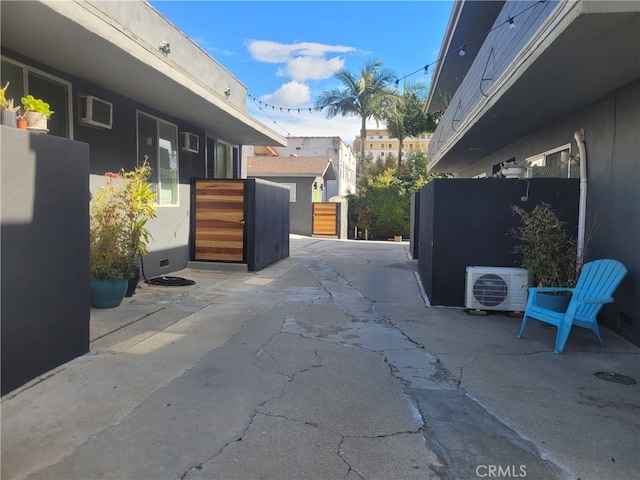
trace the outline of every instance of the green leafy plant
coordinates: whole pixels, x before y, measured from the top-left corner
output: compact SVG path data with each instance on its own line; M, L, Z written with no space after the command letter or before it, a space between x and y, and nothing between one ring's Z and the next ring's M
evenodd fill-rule
M6 91L9 85L8 81L3 88L0 88L0 109L7 111L15 112L17 113L21 106L14 106L14 102L13 98L6 98Z
M561 221L553 210L550 205L540 202L530 213L517 206L511 206L513 212L521 218L521 225L509 231L520 243L515 247L514 252L522 255L522 267L528 270L530 286L541 287L574 287L583 264L585 249L579 259L577 255L576 240L568 231L565 222Z
M100 188L92 202L90 210L90 272L91 278L105 280L119 280L125 278L131 278L139 255L146 255L150 234L146 226L148 219L155 218L156 202L156 195L148 181L151 174L151 169L145 157L144 163L133 171L122 170L118 173L106 172L107 183Z
M411 195L417 191L425 184L434 178L447 177L447 174L434 174L428 173L426 168L427 156L425 151L413 150L407 154L406 161L398 173L396 158L392 154L388 155L384 161L370 161L366 166L364 174L358 178L358 193L347 195L350 227L356 227L365 232L366 239L383 240L396 236L408 237L410 233Z
M50 108L50 104L45 102L41 99L37 99L30 95L25 96L27 97L22 97L21 102L23 106L25 113L32 112L41 113L45 115L49 118L54 112Z

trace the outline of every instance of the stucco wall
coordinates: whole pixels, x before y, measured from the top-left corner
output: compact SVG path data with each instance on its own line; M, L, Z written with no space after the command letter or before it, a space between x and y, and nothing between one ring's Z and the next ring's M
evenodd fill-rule
M190 184L191 178L203 178L205 174L204 167L204 131L175 118L163 114L150 107L79 80L74 80L76 101L80 93L94 95L113 104L113 126L111 130L96 129L78 123L74 124L75 139L91 144L90 174L90 187L93 194L105 182L104 173L108 171L131 170L137 166L137 149L136 126L137 110L178 126L179 135L185 130L200 136L200 150L198 154L178 150L179 164L179 205L165 206L157 206L157 218L149 221L148 225L152 238L148 249L149 255L143 260L144 272L147 278L176 271L185 267L189 259L188 241L189 237L189 226ZM182 139L178 138L179 144L182 145Z
M177 67L186 71L203 82L215 92L223 92L226 88L230 88L230 95L223 97L241 109L246 109L246 87L203 49L176 27L152 6L146 2L118 1L92 1L88 3L110 17L109 21L113 27L128 33L133 38L148 45L150 49L158 51L160 43L164 41L169 42L171 51L166 58ZM73 14L80 7L71 2L57 2L56 9L68 15ZM92 9L85 6L84 18L93 22L100 22L100 15L91 16ZM197 4L193 4L188 7L192 14L196 15ZM141 24L147 28L141 29Z
M2 395L41 374L89 351L89 326L90 312L89 289L89 148L86 144L48 135L39 135L14 128L1 126L1 234L2 238L1 261L1 315Z

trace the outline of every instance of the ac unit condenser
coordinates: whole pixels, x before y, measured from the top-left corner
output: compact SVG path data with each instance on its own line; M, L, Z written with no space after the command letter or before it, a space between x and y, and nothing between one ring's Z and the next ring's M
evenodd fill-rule
M507 267L469 266L466 268L465 297L465 307L469 309L480 310L524 311L526 307L528 287L528 274L526 269Z

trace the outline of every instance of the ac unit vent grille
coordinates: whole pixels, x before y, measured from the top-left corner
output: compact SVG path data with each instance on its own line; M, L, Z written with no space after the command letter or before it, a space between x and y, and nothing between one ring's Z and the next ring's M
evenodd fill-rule
M473 284L473 294L475 298L481 305L489 307L494 307L504 302L507 297L508 291L508 285L502 277L492 274L486 274L479 277Z

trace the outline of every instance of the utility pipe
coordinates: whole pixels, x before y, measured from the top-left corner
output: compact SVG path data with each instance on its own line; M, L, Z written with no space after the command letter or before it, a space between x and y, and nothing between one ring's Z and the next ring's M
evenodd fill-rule
M581 268L583 259L585 238L586 212L587 190L587 158L586 154L584 129L580 129L575 132L574 137L576 141L578 149L580 170L579 210L578 225L577 252L577 268Z

